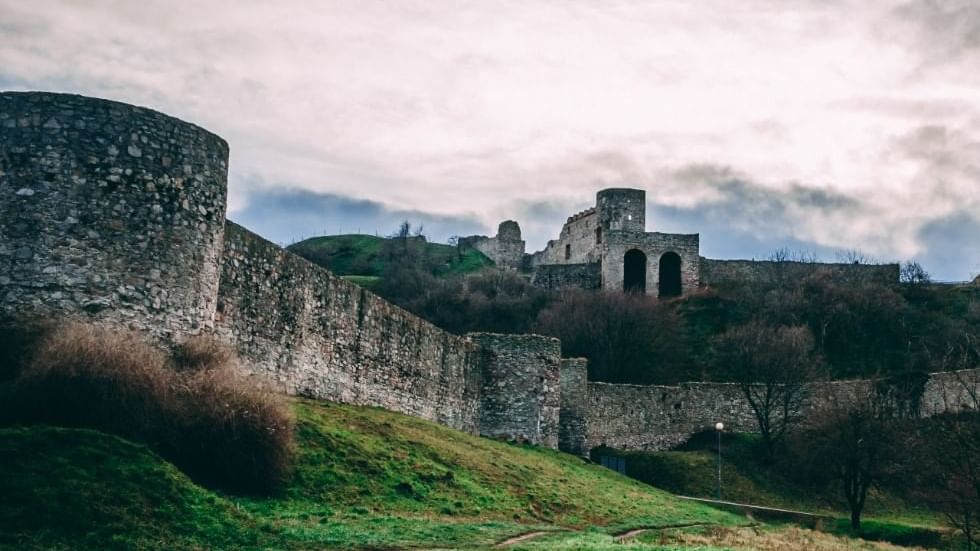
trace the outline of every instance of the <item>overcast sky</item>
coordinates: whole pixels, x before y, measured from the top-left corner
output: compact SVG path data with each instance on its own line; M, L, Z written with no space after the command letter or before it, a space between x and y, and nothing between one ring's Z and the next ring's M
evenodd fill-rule
M718 258L761 257L780 245L811 250L832 261L838 249L859 249L882 260L917 259L939 279L964 280L980 271L980 3L975 0L888 2L812 0L664 2L649 0L371 1L0 0L0 89L69 91L148 106L199 124L229 140L231 149L229 217L280 243L324 232L391 233L403 217L422 224L435 240L454 234L491 233L502 218L517 219L532 250L556 236L565 217L594 203L595 190L611 185L647 189L649 231L701 232L702 254Z

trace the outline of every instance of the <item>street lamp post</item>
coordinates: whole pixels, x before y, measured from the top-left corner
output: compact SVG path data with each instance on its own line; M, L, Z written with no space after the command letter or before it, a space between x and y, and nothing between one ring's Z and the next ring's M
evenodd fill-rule
M717 464L717 500L721 501L721 436L724 429L724 424L720 422L715 423L715 428L717 435L717 453L718 457Z

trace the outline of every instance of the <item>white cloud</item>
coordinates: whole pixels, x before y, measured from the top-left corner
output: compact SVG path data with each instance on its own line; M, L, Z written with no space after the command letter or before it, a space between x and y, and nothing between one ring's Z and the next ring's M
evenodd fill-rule
M824 211L801 204L776 232L825 247L861 248L883 257L917 255L927 246L921 230L938 219L963 212L977 217L978 180L980 12L972 2L750 1L665 2L625 1L332 1L37 1L0 0L0 81L14 87L58 89L147 105L200 124L226 137L232 145L231 209L243 210L259 181L382 202L396 209L418 209L444 215L478 213L487 226L530 203L588 204L598 185L642 185L656 204L688 209L724 200L716 179L691 183L689 166L729 167L732 175L778 195L809 188L850 199L854 210Z

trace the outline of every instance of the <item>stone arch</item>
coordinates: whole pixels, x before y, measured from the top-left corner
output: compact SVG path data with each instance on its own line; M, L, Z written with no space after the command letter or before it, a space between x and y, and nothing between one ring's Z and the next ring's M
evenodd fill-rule
M634 292L645 293L646 287L647 257L643 252L637 249L631 249L624 254L624 269L623 290L627 292Z
M658 296L663 298L679 296L682 294L681 258L677 253L671 252L666 252L661 257L659 261L659 269Z

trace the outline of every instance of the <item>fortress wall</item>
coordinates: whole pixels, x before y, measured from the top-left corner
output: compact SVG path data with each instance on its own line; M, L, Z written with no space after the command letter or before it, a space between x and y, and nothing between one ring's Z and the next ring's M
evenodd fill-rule
M228 146L223 139L201 128L151 110L110 101L66 94L0 92L0 310L9 315L67 315L122 324L170 341L210 324L216 304L226 193Z
M498 268L518 271L523 268L525 252L525 243L521 238L520 227L516 222L509 220L501 223L498 227L498 234L494 237L479 236L477 235L460 238L458 246L465 247L471 247L479 251L492 260Z
M661 256L669 251L679 255L681 259L681 271L682 293L686 295L696 290L701 279L701 264L699 254L699 234L670 234L654 232L641 232L611 231L603 244L602 278L605 290L623 290L624 258L627 251L637 248L647 256L647 271L646 294L657 296L659 280L659 264Z
M481 396L480 435L520 440L557 449L559 441L560 377L560 341L554 338L535 335L508 335L488 333L470 333L469 337L479 346L483 367L483 376Z
M599 219L594 208L579 213L568 218L562 229L558 239L549 241L545 249L533 255L531 261L532 266L559 264L573 264L594 263L599 261L598 247L596 240L596 229L599 223ZM566 245L570 254L566 258Z
M556 290L567 287L571 287L592 290L601 288L601 271L598 263L586 264L542 265L537 267L530 282L535 286L552 290Z
M583 358L561 359L560 372L560 404L558 448L562 451L582 456L588 457L590 448L587 440L588 385L587 376L587 360Z
M258 236L231 222L227 224L217 323L219 332L234 344L251 369L264 373L290 393L354 404L371 405L432 420L457 429L478 432L481 372L478 355L469 340L450 334Z
M587 443L589 448L605 446L623 450L665 450L684 442L695 433L712 429L716 421L724 422L727 432L757 432L757 425L753 412L737 384L723 383L683 383L677 386L644 386L588 382ZM921 398L920 414L927 416L945 411L980 407L980 369L930 374ZM853 403L871 391L871 380L851 380L813 383L808 390L803 414L831 405Z
M894 284L899 282L899 264L870 265L866 264L826 263L807 263L792 261L718 260L701 258L701 281L703 285L710 285L770 283L799 280L819 271L826 271L843 281L867 280L882 284Z
M756 430L754 418L737 385L721 383L689 383L676 386L611 384L607 383L588 382L587 442L590 447L606 446L624 450L664 450L684 442L694 433L712 428L717 421L724 422L728 431L749 432Z
M967 408L980 409L980 369L975 370L964 370L932 374L926 384L921 401L921 412L928 415L949 409L956 410Z

